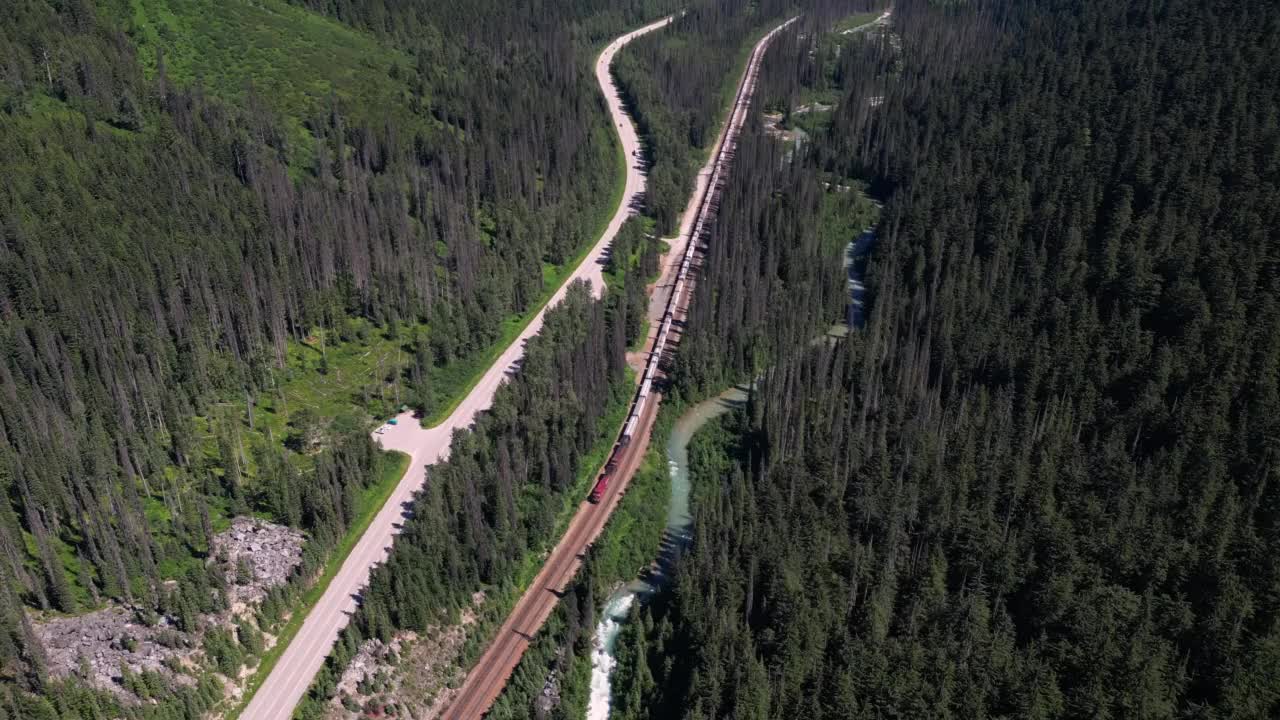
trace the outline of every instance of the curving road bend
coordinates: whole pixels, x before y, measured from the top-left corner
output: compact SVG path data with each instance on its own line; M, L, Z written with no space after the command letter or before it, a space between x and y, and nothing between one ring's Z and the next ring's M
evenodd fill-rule
M445 712L446 720L470 720L482 717L498 697L531 641L553 610L563 590L576 573L590 545L600 533L643 460L662 395L655 389L641 416L634 439L619 455L619 466L599 504L582 501L569 526L528 589L519 600ZM729 116L698 179L675 244L664 260L663 278L674 277L684 257L683 250L715 212L715 189L730 163L738 132L745 123L761 60L771 40L797 18L792 18L765 35L755 46L741 80ZM669 298L674 284L666 289L666 299L655 293L649 306L659 308L657 318L670 309L676 321L671 327L677 339L689 305L691 282L686 282L679 297ZM652 334L647 348L653 349Z
M671 16L618 37L602 51L595 65L596 78L603 92L627 162L625 189L619 206L604 233L545 306L494 363L448 418L436 427L425 429L407 412L397 418L398 423L373 436L385 449L404 452L412 458L408 470L340 569L270 673L241 714L241 720L288 720L323 664L340 631L347 625L373 567L385 560L415 492L424 485L427 466L447 458L454 430L470 427L478 414L491 406L495 392L523 356L526 341L540 331L546 310L559 303L574 280L589 282L596 297L604 293L603 271L609 246L626 219L633 214L646 184L637 132L624 111L622 99L608 70L617 50L635 38L668 25Z

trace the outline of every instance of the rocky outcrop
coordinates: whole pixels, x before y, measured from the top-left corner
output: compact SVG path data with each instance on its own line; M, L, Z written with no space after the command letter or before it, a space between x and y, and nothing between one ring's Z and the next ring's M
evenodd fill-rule
M353 720L382 713L388 703L393 703L404 715L420 720L434 720L442 716L466 676L466 669L459 664L463 647L478 618L477 614L486 597L483 592L473 593L471 606L463 609L459 624L442 627L430 627L421 636L410 631L400 631L388 644L375 639L367 640L348 664L338 684L338 689L325 716L326 720Z
M554 667L549 673L544 683L544 687L534 701L535 708L541 718L549 716L555 708L559 707L561 701L560 696L560 677L558 672Z
M193 677L180 671L196 665L203 632L190 633L179 631L171 619L117 604L106 608L75 616L38 620L32 625L48 656L48 672L54 677L78 676L90 685L113 692L127 702L138 700L124 684L125 673L157 672L179 683L193 683ZM213 538L213 562L218 563L225 574L230 611L201 616L201 627L230 627L237 617L248 617L270 588L284 584L301 562L304 536L294 529L253 518L241 517L234 519L230 528Z
M217 535L214 540L214 557L223 567L226 574L228 600L234 613L239 613L249 606L261 601L269 588L284 584L301 561L304 538L301 532L291 528L248 517L236 517L229 529Z
M397 634L388 644L376 639L366 640L360 647L356 655L351 659L343 673L337 687L338 693L353 696L368 695L366 684L374 679L380 671L384 672L395 665L404 645L417 639L416 634L407 631Z
M117 606L77 616L57 618L32 625L47 654L49 673L55 677L78 676L92 686L114 692L127 700L135 699L122 684L125 671L137 674L147 671L159 673L179 682L194 682L190 676L173 672L172 668L184 666L196 651L198 643L191 635L177 630L168 619L161 617L152 625L139 622L137 613L133 609Z

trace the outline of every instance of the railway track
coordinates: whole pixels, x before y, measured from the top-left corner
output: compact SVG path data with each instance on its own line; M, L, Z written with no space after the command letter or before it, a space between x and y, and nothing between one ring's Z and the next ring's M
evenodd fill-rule
M540 627L549 616L565 587L579 568L587 548L598 536L642 461L661 396L654 383L662 374L661 365L665 352L677 342L687 312L695 255L716 209L716 199L731 162L741 128L745 123L758 77L760 62L772 39L797 18L792 18L769 32L754 46L736 93L733 105L708 164L710 178L697 190L690 207L697 213L682 252L672 258L671 263L678 262L673 289L667 300L663 320L651 346L635 399L608 465L613 465L612 482L606 482L596 502L583 502L531 586L520 599L490 645L470 673L443 716L451 720L465 720L482 717L496 699Z
M607 228L544 307L512 341L443 423L426 429L408 412L400 414L396 422L371 438L385 449L402 451L411 457L409 468L305 618L295 637L290 641L239 715L240 720L288 720L320 669L337 638L358 607L358 597L367 585L371 569L385 560L403 523L405 506L413 501L414 493L424 486L427 466L448 458L454 431L471 426L478 414L490 407L494 395L523 357L526 341L540 331L547 310L559 304L573 281L589 282L596 297L603 295L603 267L610 245L644 191L645 177L638 155L639 140L633 125L626 118L621 99L608 73L608 65L617 49L635 37L658 30L673 20L670 16L623 35L604 49L597 61L596 74L618 134L627 166L622 199Z
M446 718L480 718L496 699L539 629L552 612L563 590L581 565L585 550L602 529L612 510L621 499L625 485L619 483L614 485L598 505L585 503L537 577L499 631L494 641L467 678L459 694L445 713ZM645 425L636 447L646 444L657 406L654 402L646 414ZM638 469L644 452L627 453L625 471L628 477Z

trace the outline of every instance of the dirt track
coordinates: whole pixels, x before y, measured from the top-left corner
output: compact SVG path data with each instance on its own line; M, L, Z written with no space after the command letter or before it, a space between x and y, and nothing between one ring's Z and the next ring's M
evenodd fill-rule
M373 437L386 449L402 451L411 456L410 468L363 535L241 716L242 720L287 720L322 666L334 642L356 609L358 595L367 583L371 569L386 558L413 494L424 484L426 466L447 458L453 430L470 426L478 414L491 406L496 390L523 356L525 342L541 330L545 309L530 322L447 419L435 428L424 429L407 413L398 418L398 424ZM596 73L622 146L628 166L623 197L617 211L600 239L548 303L547 309L559 303L573 280L589 281L597 298L604 292L603 272L607 250L625 220L634 213L646 181L639 157L640 142L634 127L623 111L622 102L608 69L616 50L634 38L665 26L671 21L669 17L618 38L605 49L597 60Z
M661 395L654 393L644 410L638 430L623 455L605 497L597 506L583 500L563 537L551 553L537 577L519 601L465 681L444 716L450 720L467 720L481 717L497 698L531 641L554 608L559 596L579 567L587 548L597 538L643 459ZM767 34L754 48L735 97L733 108L719 135L708 162L698 176L693 194L681 222L680 233L666 257L658 286L669 294L687 245L714 209L712 179L722 179L739 132L744 125L760 62L769 43L793 18ZM675 319L676 340L686 315L691 283L685 282L680 297L669 300L656 291L651 299L650 319L661 318L670 305ZM607 65L596 67L603 86L608 79ZM652 348L658 323L652 322L648 348ZM608 49L600 60L601 64L613 55Z

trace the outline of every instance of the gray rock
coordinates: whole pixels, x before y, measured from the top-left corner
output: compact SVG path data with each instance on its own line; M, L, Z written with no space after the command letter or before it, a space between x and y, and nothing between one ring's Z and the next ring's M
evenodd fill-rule
M222 566L228 585L227 595L230 602L250 604L260 601L271 587L284 584L301 561L303 540L302 534L294 529L246 517L233 519L232 527L214 538L215 557L226 558ZM241 557L246 558L252 571L250 581L244 585L237 584L238 566Z

